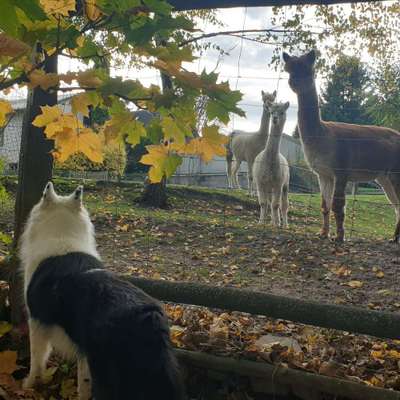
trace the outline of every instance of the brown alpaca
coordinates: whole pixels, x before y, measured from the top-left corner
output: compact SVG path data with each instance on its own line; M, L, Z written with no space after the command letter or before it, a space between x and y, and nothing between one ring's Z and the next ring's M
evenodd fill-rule
M313 171L318 176L322 197L323 226L320 234L325 237L329 235L329 216L331 207L335 215L337 230L336 241L344 241L345 188L348 181L357 182L375 180L382 186L389 200L395 208L397 221L394 237L395 242L399 242L400 232L400 133L394 130L382 127L357 125L337 122L326 122L321 120L314 76L315 50L296 58L283 52L283 58L285 62L285 69L289 74L289 84L292 90L297 94L298 102L298 124L300 136L307 162Z

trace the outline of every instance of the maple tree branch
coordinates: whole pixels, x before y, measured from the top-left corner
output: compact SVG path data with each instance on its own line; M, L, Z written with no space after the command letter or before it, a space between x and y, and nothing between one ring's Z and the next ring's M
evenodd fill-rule
M186 40L179 43L179 46L182 47L186 45L203 39L208 38L224 35L232 35L250 33L291 33L296 32L295 30L279 29L248 29L246 30L235 30L225 31L213 32L200 35ZM318 32L309 32L312 34L321 34Z

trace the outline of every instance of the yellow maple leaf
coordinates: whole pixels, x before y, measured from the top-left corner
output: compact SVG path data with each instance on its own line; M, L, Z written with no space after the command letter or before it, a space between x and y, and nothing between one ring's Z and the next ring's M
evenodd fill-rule
M146 146L148 153L143 156L140 161L143 164L151 166L148 175L151 182L156 183L160 182L164 176L168 177L171 176L181 162L181 158L172 152L171 152L169 147L162 144L158 145L150 145Z
M7 351L0 352L0 374L11 374L16 371L18 367L16 363L17 359L17 352L13 351L5 350Z
M101 138L89 128L84 128L75 131L72 129L65 129L54 137L56 151L55 156L61 163L66 161L73 154L80 152L86 155L92 162L101 163L103 160L103 156Z
M352 280L347 283L348 286L352 288L361 288L363 286L363 282L361 281L356 280Z
M30 47L26 44L16 39L9 36L4 33L0 33L0 56L4 56L17 57L21 55L30 51Z
M118 137L123 133L128 133L129 129L128 125L135 120L133 118L132 113L127 110L114 115L103 125L102 131L104 135L105 143L107 143L114 140Z
M100 18L101 18L103 14L96 4L96 0L85 0L84 5L85 3L85 13L87 18L91 21L96 21Z
M29 80L28 84L27 84L29 88L33 88L39 86L43 89L47 90L51 87L57 86L59 84L60 78L58 74L54 73L46 73L42 70L37 70L37 69L33 71L28 75Z
M86 92L85 93L81 93L73 97L72 96L71 102L72 112L75 114L81 113L84 116L88 117L89 115L89 109L88 107L92 105L95 106L98 104L98 97L94 96L93 95ZM92 94L96 95L96 92Z
M66 83L71 84L74 79L76 79L77 75L76 73L72 72L67 72L69 73L59 75L59 79L65 82Z
M80 72L76 75L76 78L80 86L84 88L94 88L100 86L102 83L101 79L97 77L94 70L88 70Z
M76 10L76 0L40 0L40 3L42 7L46 14L50 15L59 14L68 17L70 12Z
M33 120L32 125L39 127L42 127L47 125L52 122L56 121L62 114L62 111L59 106L55 105L56 106L41 106L41 108L42 114L39 115Z
M2 127L6 124L7 120L7 115L13 112L12 106L11 105L8 101L2 100L0 100L0 127Z
M212 125L203 129L203 136L199 138L192 139L188 144L182 147L172 145L180 153L192 154L196 154L200 156L206 163L212 160L214 156L224 156L226 153L226 149L225 145L228 140L227 136L220 134L218 126Z

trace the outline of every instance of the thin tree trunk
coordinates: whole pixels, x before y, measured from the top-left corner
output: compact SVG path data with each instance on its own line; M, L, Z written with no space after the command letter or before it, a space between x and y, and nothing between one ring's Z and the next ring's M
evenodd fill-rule
M29 91L28 96L27 105L24 116L21 139L21 147L20 152L18 184L15 207L14 238L14 249L17 248L19 239L23 229L24 224L32 207L40 200L44 186L52 177L52 171L53 161L50 153L53 148L53 142L46 139L44 135L43 128L39 128L32 125L32 121L41 113L40 107L46 105L52 106L57 104L57 91L49 92L38 87ZM18 270L18 261L15 256L13 262L14 269L10 281L10 295L11 317L12 323L16 326L24 321L23 305L23 286L22 277ZM44 67L46 73L57 73L57 56L47 58Z
M144 183L144 189L139 201L142 205L151 207L160 208L168 208L168 199L166 189L166 180L165 176L160 183L151 183L148 177L147 177ZM171 78L168 75L161 73L162 89L164 93L167 90L171 90L173 87ZM162 45L162 42L159 43Z

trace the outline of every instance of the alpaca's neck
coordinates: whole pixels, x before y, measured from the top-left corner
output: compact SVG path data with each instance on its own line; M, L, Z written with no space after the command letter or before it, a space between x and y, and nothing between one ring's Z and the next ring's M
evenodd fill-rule
M274 161L279 159L281 139L282 135L283 127L283 125L272 125L270 133L268 137L267 143L266 146L266 159L269 161Z
M318 96L317 91L315 85L315 81L313 80L311 85L305 90L297 94L298 100L298 124L300 129L300 133L303 138L309 136L313 136L322 134L321 124L321 120L319 108Z
M260 135L265 138L268 136L269 131L270 119L270 115L269 110L268 112L264 106L263 105L263 110L260 127L258 133Z

